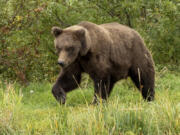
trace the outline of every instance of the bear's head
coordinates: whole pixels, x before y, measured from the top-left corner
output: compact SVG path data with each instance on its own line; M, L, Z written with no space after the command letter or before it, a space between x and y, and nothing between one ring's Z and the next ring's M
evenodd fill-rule
M72 26L65 29L62 29L58 27L52 27L52 34L53 34L55 38L54 42L57 53L59 57L58 59L58 63L62 68L66 68L74 62L79 56L83 56L86 55L89 49L88 45L87 30L84 28L80 26Z

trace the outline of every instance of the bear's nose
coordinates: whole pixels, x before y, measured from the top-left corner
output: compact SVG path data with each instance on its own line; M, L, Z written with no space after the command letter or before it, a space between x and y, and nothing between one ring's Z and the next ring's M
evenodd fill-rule
M58 61L58 64L62 67L64 67L65 63L62 61Z

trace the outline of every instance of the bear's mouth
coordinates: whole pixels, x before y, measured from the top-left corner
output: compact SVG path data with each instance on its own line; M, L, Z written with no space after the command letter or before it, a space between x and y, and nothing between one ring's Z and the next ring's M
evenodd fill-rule
M69 68L73 67L74 64L78 62L78 59L76 59L70 63L65 63L63 67L62 66L60 67L64 70L71 69Z
M58 62L59 66L63 69L64 69L68 68L70 64L69 64L65 62L60 62L62 61Z
M66 64L62 66L59 66L63 69L67 69L71 64Z

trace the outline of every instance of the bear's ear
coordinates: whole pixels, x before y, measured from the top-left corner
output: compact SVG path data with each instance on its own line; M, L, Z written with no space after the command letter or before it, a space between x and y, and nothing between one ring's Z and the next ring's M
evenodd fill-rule
M85 30L84 29L80 29L75 31L76 36L80 39L85 38Z
M56 37L60 35L63 31L62 29L56 26L55 26L53 27L52 27L51 31L54 36Z
M89 48L89 39L86 32L88 32L86 30L82 28L83 29L76 30L75 33L78 38L81 42L81 48L80 52L81 56L85 56L89 50L90 46Z

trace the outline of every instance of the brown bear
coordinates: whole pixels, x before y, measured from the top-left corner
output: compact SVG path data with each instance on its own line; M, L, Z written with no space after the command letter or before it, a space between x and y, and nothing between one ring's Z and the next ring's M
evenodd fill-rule
M81 80L81 74L84 72L89 74L92 79L94 83L94 98L93 103L97 103L97 95L101 98L106 100L110 94L112 90L114 85L118 80L126 78L129 76L140 91L144 99L151 102L154 98L155 93L154 88L155 75L154 64L151 54L145 46L143 40L138 33L134 30L126 26L122 25L118 23L110 23L98 25L90 22L85 21L73 26L63 29L56 27L52 27L52 32L55 37L54 44L59 57L58 59L58 63L62 68L60 75L57 80L52 89L52 92L57 101L61 103L65 103L66 97L66 93L78 87Z

